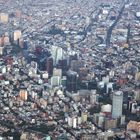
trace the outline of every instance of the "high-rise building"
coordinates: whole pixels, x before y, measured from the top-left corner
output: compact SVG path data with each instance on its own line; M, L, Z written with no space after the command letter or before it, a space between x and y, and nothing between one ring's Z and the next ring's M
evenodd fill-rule
M21 100L22 100L26 101L28 99L28 95L27 90L20 90L19 95Z
M106 86L106 93L113 92L113 83L109 82Z
M123 92L122 91L118 91L114 93L113 94L113 99L112 112L112 117L114 118L118 118L122 116L122 112L123 98Z
M66 71L68 67L67 62L67 60L65 59L61 59L63 60L59 60L58 64L58 68L63 69L61 70Z
M135 75L135 79L136 81L140 81L140 72L137 72Z
M77 72L76 72L69 70L67 73L67 78L66 85L66 89L70 92L77 92L77 84L78 76Z
M51 85L54 86L59 86L60 84L60 80L62 79L58 76L52 76L51 79Z
M134 93L135 93L135 100L139 101L140 99L140 89L136 89Z
M90 98L90 102L91 104L95 104L97 100L97 93L96 95L97 91L95 90L91 90Z
M1 23L7 23L9 19L9 15L5 13L0 13L0 19Z
M0 47L0 55L3 55L3 47Z
M73 118L72 117L68 117L68 126L71 127L72 127L73 123Z
M20 30L16 30L14 33L14 41L16 41L21 38L22 34Z
M77 126L77 118L75 117L73 117L73 128L76 128Z
M50 76L51 75L53 74L53 58L47 58L46 67L46 69Z
M4 44L4 38L2 37L0 37L0 46L2 47Z
M87 112L83 112L81 118L82 116L82 122L87 122L88 114Z
M52 49L51 53L52 51L52 56L54 63L54 65L58 64L58 61L63 59L63 49L60 47L56 46L52 46L51 51Z

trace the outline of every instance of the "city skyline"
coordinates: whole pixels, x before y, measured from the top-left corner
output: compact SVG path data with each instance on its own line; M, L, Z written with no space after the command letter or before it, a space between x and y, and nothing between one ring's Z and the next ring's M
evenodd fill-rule
M0 0L0 92L0 140L130 140L140 140L140 35L140 0L53 0L49 1L45 0Z

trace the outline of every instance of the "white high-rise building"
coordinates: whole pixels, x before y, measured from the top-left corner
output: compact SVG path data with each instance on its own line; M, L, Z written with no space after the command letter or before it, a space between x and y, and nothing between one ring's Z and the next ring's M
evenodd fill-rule
M73 128L76 128L77 126L77 118L75 117L73 117Z
M113 94L113 99L112 112L112 117L114 118L118 118L122 116L122 112L123 100L123 92L122 91L118 91Z
M113 91L113 83L109 82L107 85L106 89L106 93L109 93L109 89L110 89L112 93Z
M68 126L71 127L73 126L73 118L72 117L68 117Z
M0 19L1 23L8 23L9 17L10 16L6 13L0 13Z
M21 38L22 34L20 30L15 30L14 33L14 41L16 41Z
M97 91L95 90L91 90L90 98L90 102L91 104L95 104L97 101L97 93L96 95Z
M58 62L60 60L63 58L63 49L60 47L56 46L52 46L51 50L53 59L54 61L55 66Z
M0 55L3 55L3 47L0 47Z

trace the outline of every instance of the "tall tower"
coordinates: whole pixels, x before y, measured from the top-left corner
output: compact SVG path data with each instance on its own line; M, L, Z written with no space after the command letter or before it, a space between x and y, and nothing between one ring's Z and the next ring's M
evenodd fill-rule
M52 46L51 50L52 54L53 62L54 60L54 65L58 64L58 61L61 60L62 60L63 56L63 49L60 47L56 46Z
M118 117L122 116L122 112L123 98L123 92L122 91L118 91L113 94L113 99L112 112L112 117L115 118L120 118Z
M48 59L47 57L46 63L46 67L47 71L49 74L49 76L53 74L53 58L49 57Z
M67 72L67 76L66 87L69 92L77 92L77 84L78 76L77 72L75 72L70 70Z

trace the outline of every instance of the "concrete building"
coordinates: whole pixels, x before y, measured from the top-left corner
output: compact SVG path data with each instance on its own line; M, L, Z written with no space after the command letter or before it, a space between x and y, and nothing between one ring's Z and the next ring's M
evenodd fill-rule
M117 118L122 116L122 112L123 98L123 92L122 91L118 91L114 93L113 94L113 98L112 111L112 116L113 118Z
M0 19L1 23L8 23L9 17L10 16L6 13L0 13Z
M20 30L15 30L14 33L14 41L16 41L21 38L22 34Z
M59 60L62 60L63 56L63 49L60 47L56 46L52 46L51 51L52 49L52 56L54 63L55 66L57 64Z
M51 77L51 85L54 86L59 86L60 84L61 78L58 76L55 76Z
M19 95L21 100L22 100L26 101L28 98L28 94L26 90L20 90Z
M130 121L127 125L127 131L130 130L132 130L138 133L139 135L140 133L140 122L134 121Z
M112 129L112 128L116 128L117 126L117 119L113 119L107 118L105 120L105 125L104 126L105 130Z
M97 93L96 95L97 91L95 90L91 90L90 98L90 102L91 104L95 104L97 101Z

